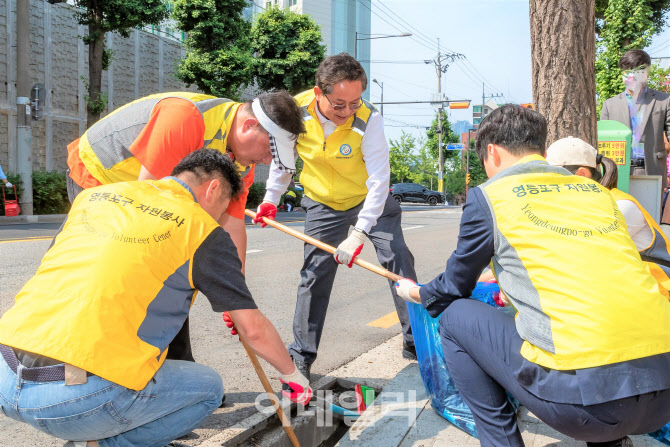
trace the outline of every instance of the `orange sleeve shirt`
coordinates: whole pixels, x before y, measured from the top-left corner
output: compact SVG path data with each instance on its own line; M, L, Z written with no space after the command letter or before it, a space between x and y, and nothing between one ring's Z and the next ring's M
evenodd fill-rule
M166 98L156 104L146 125L130 147L130 151L141 164L155 177L159 179L170 175L174 167L186 156L192 152L203 147L204 143L205 127L203 119L200 113L192 102L179 98Z
M153 109L149 120L140 134L130 147L130 151L143 166L155 177L159 179L170 175L175 166L190 153L203 147L204 143L205 125L201 114L192 102L179 98L166 98L157 103ZM238 198L230 203L226 211L229 215L244 220L244 212L249 189L254 180L254 167L252 167L243 180L244 189Z

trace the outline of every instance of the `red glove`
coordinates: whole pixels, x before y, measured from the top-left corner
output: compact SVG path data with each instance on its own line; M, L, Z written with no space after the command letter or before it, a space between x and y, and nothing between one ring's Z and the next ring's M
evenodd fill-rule
M227 312L223 312L222 316L225 323L228 328L231 328L231 335L238 335L238 333L236 330L234 323L231 318L229 314Z
M282 394L293 402L301 404L305 406L308 404L312 397L312 389L310 388L308 379L296 368L292 374L288 375L280 375L280 382L288 387L288 390L284 389L282 390Z
M256 217L251 221L255 224L261 223L261 229L268 225L261 218L265 217L271 220L275 220L277 213L277 207L272 203L268 202L264 202L258 207Z

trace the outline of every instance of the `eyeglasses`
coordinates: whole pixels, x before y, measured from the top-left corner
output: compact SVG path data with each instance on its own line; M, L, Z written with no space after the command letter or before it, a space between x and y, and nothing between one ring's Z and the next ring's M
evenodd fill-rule
M351 111L355 111L359 109L362 105L362 101L363 100L359 99L357 104L355 105L347 104L343 105L339 104L333 104L326 94L324 92L323 95L328 101L331 106L334 110L343 110L348 107Z

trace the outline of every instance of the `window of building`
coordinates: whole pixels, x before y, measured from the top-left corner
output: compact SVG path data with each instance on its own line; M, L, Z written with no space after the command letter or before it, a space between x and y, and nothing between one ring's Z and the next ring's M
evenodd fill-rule
M295 6L297 4L297 0L291 0L289 1L290 5L291 6Z

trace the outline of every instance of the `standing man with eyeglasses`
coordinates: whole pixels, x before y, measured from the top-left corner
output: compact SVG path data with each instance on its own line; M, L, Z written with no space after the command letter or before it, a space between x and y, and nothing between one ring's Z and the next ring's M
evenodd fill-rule
M305 234L338 248L333 256L306 243L293 327L295 340L289 348L292 359L303 375L310 378L310 367L315 360L338 263L352 267L355 257L360 253L367 237L374 245L381 265L392 272L416 278L413 256L405 243L401 227L401 208L388 193L390 179L389 150L383 130L383 118L372 104L361 98L367 86L367 76L359 62L345 52L324 59L317 70L315 88L295 96L302 110L306 132L298 138L296 155L303 159L304 166L299 179L306 192L300 205L306 209ZM259 207L255 222L260 223L263 217L275 218L280 197L286 189L295 171L273 161L263 203ZM403 353L404 358L417 359L406 306L395 290L393 282L388 281L403 332Z

